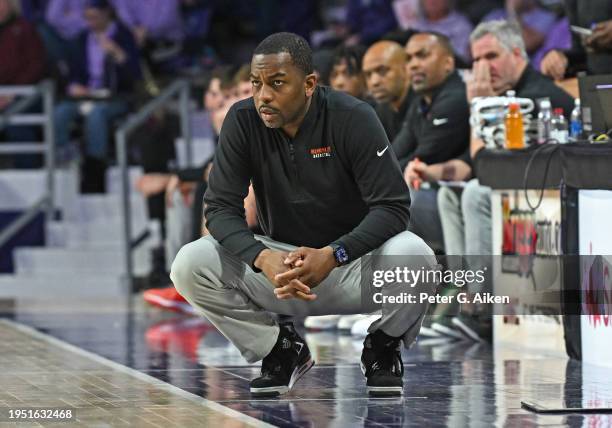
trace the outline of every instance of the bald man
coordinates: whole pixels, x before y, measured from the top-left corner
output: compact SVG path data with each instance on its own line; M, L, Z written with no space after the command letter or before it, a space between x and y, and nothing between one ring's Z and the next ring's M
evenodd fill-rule
M392 41L381 41L374 44L368 49L363 58L362 66L368 90L377 103L375 109L391 142L400 130L411 100L413 97L410 88L409 76L406 69L405 53L401 45Z

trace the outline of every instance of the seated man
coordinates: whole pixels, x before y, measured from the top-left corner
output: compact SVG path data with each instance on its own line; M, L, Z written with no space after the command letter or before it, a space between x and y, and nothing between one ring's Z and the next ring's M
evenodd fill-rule
M342 46L338 48L333 52L332 67L329 78L330 85L333 89L343 92L360 99L366 99L367 91L364 75L361 68L361 63L365 50L364 46L358 45L348 47Z
M128 103L125 97L130 94L140 74L137 49L131 34L118 22L113 19L112 9L106 0L89 0L84 14L89 29L81 35L79 40L80 54L70 65L70 84L68 88L68 99L59 103L55 110L55 135L57 147L64 147L68 144L71 126L79 115L85 117L85 161L83 165L83 183L82 190L86 192L104 192L104 178L106 168L110 121L128 112Z
M45 53L43 44L36 31L35 27L23 18L19 16L13 2L9 0L0 0L0 58L4 58L0 62L0 85L32 85L40 81L45 76ZM20 126L12 125L5 127L0 125L0 141L5 140L11 142L27 141L31 142L39 140L37 128L32 126ZM9 165L14 166L31 167L36 165L36 159L31 159L31 155L11 155ZM15 97L8 95L0 95L0 117L15 101ZM41 107L35 106L20 113L33 113Z
M312 53L308 44L302 37L289 33L277 33L268 37L255 49L251 64L253 97L234 104L224 122L205 197L205 219L210 235L183 247L173 263L171 277L176 288L199 313L205 316L235 345L249 363L262 360L261 376L251 382L251 392L255 394L280 394L288 391L313 363L308 347L289 322L279 325L271 313L299 316L371 312L382 306L382 317L373 323L365 340L361 360L370 393L401 394L403 387L400 342L410 346L418 334L428 302L394 305L388 299L376 301L371 298L368 281L361 285L361 270L391 269L389 255L400 255L400 269L433 269L437 265L433 253L419 237L405 230L409 219L410 198L396 159L374 111L367 103L325 87L318 87L312 64ZM266 236L254 236L245 222L243 203L251 181L256 195L259 223ZM418 282L414 288L392 279L381 286L383 294L396 290L431 293L434 284Z
M579 71L585 71L589 74L605 74L612 73L612 3L608 0L593 0L589 1L568 0L564 1L566 14L569 20L569 24L593 30L592 35L587 37L574 34L572 38L571 47L565 50L561 48L550 50L542 60L541 65L541 70L543 74L550 76L556 80L562 80L566 74L573 74Z
M529 98L533 100L548 97L553 107L562 107L567 116L573 107L573 99L550 80L529 66L524 41L516 27L505 21L491 21L479 25L471 35L471 47L474 60L472 78L467 85L467 95L470 102L475 97L503 95L509 90L514 90L517 97ZM460 196L453 189L443 188L438 192L438 203L444 238L446 255L488 256L493 253L492 243L491 210L490 199L491 191L489 187L479 185L478 180L474 179L467 184ZM463 315L453 321L465 334L474 339L490 337L490 329L481 327L481 320ZM473 159L486 144L472 135L470 143L470 152Z
M412 87L417 96L408 111L402 129L393 142L393 147L399 159L407 184L411 187L413 216L411 218L409 229L421 237L436 250L443 250L443 237L437 208L435 188L421 189L421 182L436 182L440 180L457 181L468 179L471 173L469 162L469 107L466 100L465 85L455 69L453 50L447 38L439 33L419 33L412 36L406 47L406 52Z
M411 101L414 97L410 87L409 75L406 70L406 63L405 54L401 45L392 41L380 41L371 46L364 55L363 62L363 71L365 75L368 90L377 103L375 110L385 130L390 141L393 141L400 129Z

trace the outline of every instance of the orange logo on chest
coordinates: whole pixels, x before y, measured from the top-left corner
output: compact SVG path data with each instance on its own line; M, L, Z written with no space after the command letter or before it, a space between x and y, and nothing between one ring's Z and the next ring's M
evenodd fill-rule
M310 153L313 159L321 158L326 157L331 157L331 146L327 146L327 147L316 148L310 149Z

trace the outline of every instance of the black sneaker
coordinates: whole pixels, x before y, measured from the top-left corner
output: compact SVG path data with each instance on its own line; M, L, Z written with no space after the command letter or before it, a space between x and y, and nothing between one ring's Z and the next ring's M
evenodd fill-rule
M403 390L403 364L400 351L400 339L389 336L384 333L380 330L367 335L364 341L364 346L361 358L361 369L367 379L367 390L370 395L375 396L394 396L401 395Z
M276 343L271 352L263 359L261 369L261 376L250 381L250 390L251 394L261 396L277 396L288 392L293 386L314 364L308 347L306 343L297 333L291 323L284 323L279 325L280 329L279 335Z

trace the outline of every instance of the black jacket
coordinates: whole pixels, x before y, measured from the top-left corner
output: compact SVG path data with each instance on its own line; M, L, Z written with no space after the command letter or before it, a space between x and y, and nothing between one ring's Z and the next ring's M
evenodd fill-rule
M351 261L381 246L385 241L406 229L409 219L410 197L396 158L375 112L367 103L325 87L318 87L306 116L295 137L291 139L280 129L268 129L257 114L252 97L234 104L224 121L205 199L206 225L212 236L224 247L250 265L265 246L254 238L244 219L243 201L252 180L256 196L259 222L265 234L275 240L299 246L318 248L334 243L344 245Z
M132 92L136 83L141 77L138 48L130 31L120 23L116 22L116 30L112 37L113 41L126 53L127 60L122 64L116 64L108 55L105 59L104 70L104 87L108 89L115 95L120 94L124 95ZM83 31L78 38L78 44L79 54L73 58L70 64L70 82L79 83L87 86L89 81L87 41L90 33L87 31Z
M408 109L402 128L396 137L392 145L403 169L410 161L417 158L428 164L436 164L458 158L470 164L469 150L470 132L469 119L470 111L466 95L466 86L457 72L453 72L434 90L430 106L426 103L422 95L417 96Z

